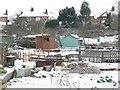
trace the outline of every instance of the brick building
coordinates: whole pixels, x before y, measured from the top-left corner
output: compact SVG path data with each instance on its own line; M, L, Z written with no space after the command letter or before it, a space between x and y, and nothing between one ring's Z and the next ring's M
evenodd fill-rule
M7 15L0 15L0 26L3 25L7 25L8 23L8 19Z
M28 11L30 12L24 12L26 13L22 12L24 13L19 16L22 18L26 18L32 22L33 24L37 21L39 21L43 22L43 23L49 19L49 16L45 14L38 12L32 11Z
M90 20L92 25L100 25L104 20L105 22L106 16L99 17L95 18L94 16L90 16Z

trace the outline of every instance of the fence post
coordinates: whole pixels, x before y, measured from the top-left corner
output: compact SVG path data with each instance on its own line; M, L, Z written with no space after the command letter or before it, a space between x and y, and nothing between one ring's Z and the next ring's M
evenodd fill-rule
M81 59L81 47L79 47L79 57L78 55L79 58L79 62Z
M104 51L102 51L102 63L104 60Z
M110 52L110 61L112 61L111 56L111 49Z

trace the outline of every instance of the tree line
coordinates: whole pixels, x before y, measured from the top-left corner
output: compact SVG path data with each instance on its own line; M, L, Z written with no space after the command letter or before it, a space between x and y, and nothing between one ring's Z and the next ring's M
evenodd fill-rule
M54 28L55 27L59 26L59 24L63 25L62 26L62 27L67 28L69 27L70 28L74 27L75 28L80 26L81 25L85 26L86 25L90 23L90 17L89 17L91 13L90 6L89 8L89 3L84 1L81 6L80 11L79 10L80 14L78 16L75 9L72 5L72 7L67 7L63 9L59 10L59 15L57 19L55 20L49 20L46 24L46 28L51 27L53 27L53 26L47 23L51 23L55 22L57 23L54 23ZM60 21L61 23L59 23Z
M29 17L25 17L23 18L19 17L23 12L20 12L22 13L16 15L17 17L14 21L15 22L11 25L6 26L4 29L8 31L9 34L14 34L18 33L19 35L20 36L28 34L35 34L40 32L41 34L42 32L46 27L46 29L49 28L54 28L54 29L60 26L63 28L75 28L86 27L91 28L92 26L91 27L91 22L90 18L91 10L89 6L89 3L85 1L83 1L83 3L81 5L79 12L79 14L78 14L73 6L71 7L66 7L60 10L59 11L59 17L58 15L57 19L48 20L44 23L39 21L37 21L33 23L31 23L31 19ZM108 14L107 12L107 17L104 23L104 25L105 27L110 26L112 21L111 18L111 14ZM44 13L44 14L48 14L48 10L46 9ZM34 9L32 6L30 12L34 11ZM102 26L95 26L95 28L99 28ZM112 25L117 25L116 22ZM114 7L111 8L114 9Z

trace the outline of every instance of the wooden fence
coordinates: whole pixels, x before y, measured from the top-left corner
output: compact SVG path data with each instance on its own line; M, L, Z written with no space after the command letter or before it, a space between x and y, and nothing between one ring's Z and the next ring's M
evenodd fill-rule
M96 49L96 50L89 49L87 50L80 50L79 53L79 57L82 59L89 59L89 61L96 62L102 62L100 63L105 62L109 62L113 63L116 62L120 62L120 50L113 50L115 49L111 50L100 50Z

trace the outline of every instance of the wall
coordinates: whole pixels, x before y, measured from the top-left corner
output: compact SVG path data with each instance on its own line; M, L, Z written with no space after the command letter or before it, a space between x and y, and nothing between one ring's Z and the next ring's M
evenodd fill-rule
M79 40L71 36L66 36L66 37L62 39L63 48L64 47L79 47L80 43Z
M47 49L55 49L56 47L55 42L55 38L52 36L37 36L36 39L36 48ZM49 38L49 41L44 41L43 39L45 38Z
M61 65L63 61L61 60L50 60L42 61L38 60L37 62L36 60L36 67L43 67L49 65L55 66L54 65L55 61L56 62L56 66L61 66Z

